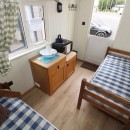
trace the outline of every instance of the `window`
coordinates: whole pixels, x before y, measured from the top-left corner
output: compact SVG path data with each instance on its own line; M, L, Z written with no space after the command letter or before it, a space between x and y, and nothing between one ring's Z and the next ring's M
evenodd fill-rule
M13 39L13 44L11 45L10 52L13 52L23 48L26 48L27 47L26 40L24 32L22 20L20 12L19 14L18 21L16 31L14 41Z
M29 36L30 34L30 39L31 43L41 42L41 41L45 40L45 33L44 28L43 13L43 8L42 6L26 5L25 8L26 17L28 26Z
M36 45L44 41L45 39L44 20L43 22L43 6L35 5L24 5L26 6L22 6L26 8L19 10L22 11L23 15L20 14L22 13L19 13L18 22L16 30L15 37L13 43L10 48L10 52L14 52L24 48L28 48L34 45L34 44ZM22 17L23 16L25 17Z
M123 12L125 4L125 0L95 0L94 5L92 18L90 28L90 34L93 35L101 37L108 38L112 40L115 38L119 23L120 23L121 16Z

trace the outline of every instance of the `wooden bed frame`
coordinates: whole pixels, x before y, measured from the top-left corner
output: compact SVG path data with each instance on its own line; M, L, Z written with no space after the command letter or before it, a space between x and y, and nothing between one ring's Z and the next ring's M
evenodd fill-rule
M121 116L117 115L118 114L113 111L110 111L110 110L104 107L93 100L89 97L88 96L90 96L93 98L99 99L98 100L116 110L118 110L118 111L127 115L130 117L130 111L125 109L122 107L112 102L111 102L97 94L93 94L93 93L87 90L85 86L88 86L86 87L91 88L97 92L102 93L102 94L107 96L111 99L119 102L122 104L126 105L126 106L130 107L130 101L127 100L119 96L114 94L111 92L105 90L100 87L97 86L89 82L88 83L86 79L83 79L81 85L79 97L77 107L77 109L80 109L82 101L82 99L83 99L89 102L96 107L101 110L116 118L122 122L126 124L126 127L129 127L128 129L130 130L130 120L127 119ZM130 52L125 51L112 48L108 47L106 54L106 55L110 53L111 52L125 55L126 56L130 56ZM126 128L123 130L127 130L127 128ZM87 96L85 94L89 95Z
M6 83L8 82L2 83L0 83L0 97L15 97L20 98L21 96L20 92L11 91L10 86L14 83L12 81L10 82Z

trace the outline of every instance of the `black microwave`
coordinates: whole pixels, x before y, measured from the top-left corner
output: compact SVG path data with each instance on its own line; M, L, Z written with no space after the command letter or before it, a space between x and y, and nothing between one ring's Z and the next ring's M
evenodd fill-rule
M73 47L73 42L69 40L63 39L63 42L61 43L55 43L57 42L52 43L52 48L58 50L56 51L62 53L67 54L71 52Z

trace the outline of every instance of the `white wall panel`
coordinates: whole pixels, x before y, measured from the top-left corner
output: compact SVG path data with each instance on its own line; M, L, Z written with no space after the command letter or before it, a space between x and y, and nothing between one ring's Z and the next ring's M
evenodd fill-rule
M78 58L82 60L85 60L86 56L87 47L88 41L88 37L90 26L91 17L93 8L93 4L94 0L80 0L78 5L78 9L76 19L77 22L75 28L75 39L74 41L76 45L75 44L75 48L78 52ZM85 25L82 25L82 22L85 22Z
M7 82L12 80L14 84L14 85L11 86L11 89L15 91L20 91L22 93L26 92L29 89L34 86L34 84L31 70L30 65L28 59L29 59L38 54L39 50L38 50L20 57L15 59L11 61L12 67L12 68L9 72L7 76L0 76L0 82Z
M58 34L61 34L63 38L67 38L68 39L73 40L75 24L75 17L76 11L69 11L68 6L69 2L69 0L61 0L60 1L63 5L63 12L61 13L57 13L57 3L53 0L44 0L40 2L40 5L43 4L44 10L45 22L46 34L47 40L49 40L51 42L55 41L55 37L56 38ZM11 61L13 66L13 67L7 76L2 77L1 75L0 78L0 82L6 82L11 80L15 83L14 84L12 87L11 85L11 89L15 91L19 91L22 93L26 92L29 89L34 86L33 78L32 75L31 70L28 59L38 54L39 52L39 50L38 50L23 56ZM30 1L25 0L25 4L26 3L30 4L31 1L35 2L32 4L36 5L39 4L38 1L39 0L28 0ZM71 2L75 2L77 0L70 0L71 1ZM23 2L22 4L24 4Z
M113 43L113 47L119 49L125 50L130 52L130 0L127 0L126 3L123 14L122 13L122 17L118 28L117 34Z
M95 64L100 65L104 58L106 53L106 51L108 47L108 46L112 46L112 40L111 40L107 38L103 38L95 36L90 35L89 37L88 44L87 48L85 61L87 61Z
M57 13L57 3L54 1L46 1L44 4L44 8L46 24L45 23L46 28L46 32L47 31L49 36L47 36L47 37L50 42L54 42L58 35L59 34L61 34L63 38L73 40L74 35L73 34L75 26L75 19L76 11L69 11L68 6L69 2L75 3L76 0L73 0L73 2L68 0L60 0L61 4L62 2L63 7L63 11L61 13Z

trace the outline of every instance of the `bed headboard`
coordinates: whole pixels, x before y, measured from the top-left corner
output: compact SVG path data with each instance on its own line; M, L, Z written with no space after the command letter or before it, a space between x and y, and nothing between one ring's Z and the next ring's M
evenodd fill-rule
M11 80L10 82L0 83L0 97L16 97L20 98L21 96L20 92L11 91L10 86L14 84L13 83Z
M112 52L124 55L129 56L130 56L130 52L126 51L113 48L109 47L107 49L106 55L104 56L106 56L111 52Z

